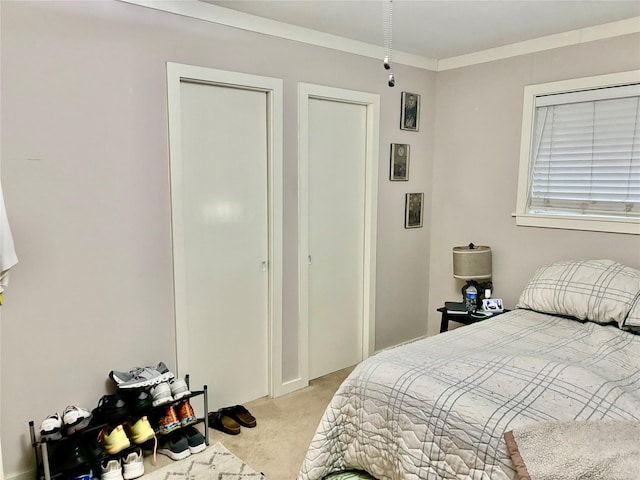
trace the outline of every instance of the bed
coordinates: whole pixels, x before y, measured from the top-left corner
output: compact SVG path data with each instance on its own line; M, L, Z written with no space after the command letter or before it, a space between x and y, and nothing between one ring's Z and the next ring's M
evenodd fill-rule
M513 452L508 450L504 434L542 425L598 426L604 424L640 426L640 310L640 272L610 260L591 260L578 262L558 262L538 269L525 288L515 310L459 329L381 352L359 364L336 392L320 422L299 473L298 480L319 480L348 473L350 478L421 480L439 479L508 480L527 477L526 465L514 465ZM638 465L640 439L634 431L629 435L632 465ZM610 441L619 458L621 442ZM535 469L536 458L527 457L528 466Z

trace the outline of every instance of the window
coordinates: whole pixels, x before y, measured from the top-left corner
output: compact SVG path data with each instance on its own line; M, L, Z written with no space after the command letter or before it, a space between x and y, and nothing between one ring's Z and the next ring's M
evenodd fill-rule
M521 225L640 234L640 70L525 87L521 151L516 214L516 224Z

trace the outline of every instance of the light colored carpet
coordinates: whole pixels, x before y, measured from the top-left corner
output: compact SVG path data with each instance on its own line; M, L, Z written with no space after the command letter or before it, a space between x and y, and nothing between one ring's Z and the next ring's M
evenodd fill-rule
M196 478L204 480L261 480L265 477L254 470L226 449L223 445L218 442L199 453L193 454L182 460L174 462L164 467L144 475L144 480L190 480Z
M240 435L229 435L211 428L209 430L209 445L219 442L256 471L264 473L267 480L295 480L309 445L322 415L336 390L354 368L350 367L311 381L309 387L275 399L266 397L243 404L257 418L257 426L253 428L242 428ZM145 471L149 472L172 463L172 459L158 454L156 465L152 464L151 457L145 457ZM147 479L147 473L143 478Z

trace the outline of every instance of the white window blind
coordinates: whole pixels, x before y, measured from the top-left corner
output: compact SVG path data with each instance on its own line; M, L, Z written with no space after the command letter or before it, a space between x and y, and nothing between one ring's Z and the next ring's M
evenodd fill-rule
M528 213L535 214L640 218L640 84L620 86L541 96L535 98L535 120L531 146L530 177L530 188L527 201Z

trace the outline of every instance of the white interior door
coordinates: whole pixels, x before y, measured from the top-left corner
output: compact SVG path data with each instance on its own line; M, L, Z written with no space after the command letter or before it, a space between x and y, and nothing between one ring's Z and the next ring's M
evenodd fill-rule
M306 314L308 326L308 377L312 379L355 364L362 360L369 348L370 322L373 318L370 293L372 283L371 266L371 194L372 114L371 105L365 102L357 95L355 99L347 98L308 96L300 101L306 101L303 142L306 154L301 170L301 195L307 202L301 201L304 213L300 228L307 230L302 236L307 255L305 268L301 272L301 310Z
M183 190L183 208L186 273L186 291L189 314L188 331L190 376L198 385L205 382L212 390L212 400L223 406L244 402L266 395L268 391L267 244L267 93L222 86L182 82L181 91L182 108Z
M170 64L167 69L169 78L172 202L176 304L176 331L178 372L182 375L188 373L195 388L205 384L209 387L209 409L246 402L269 394L270 338L278 310L270 295L279 294L270 263L280 260L274 245L282 241L272 230L273 208L280 203L267 186L273 184L274 129L270 122L276 109L267 90L193 81L211 73L206 69ZM213 78L218 74L235 80L234 74L214 71ZM178 71L184 71L186 80Z

